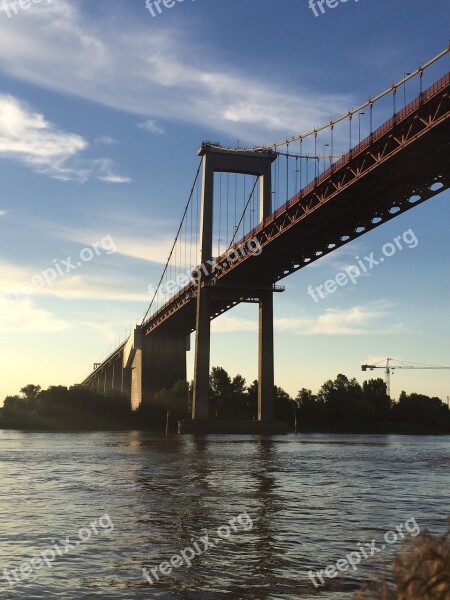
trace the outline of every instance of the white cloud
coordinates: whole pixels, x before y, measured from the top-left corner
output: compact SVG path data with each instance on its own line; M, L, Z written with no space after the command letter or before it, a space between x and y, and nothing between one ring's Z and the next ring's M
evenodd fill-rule
M244 319L226 314L212 321L211 327L213 333L218 333L245 332L256 331L258 326L257 320Z
M45 310L35 307L30 299L24 298L16 302L10 302L5 298L0 296L0 332L5 333L16 333L20 332L43 333L59 332L70 328L70 324L54 316Z
M101 145L106 145L117 144L116 140L110 136L97 136L99 137L95 138L94 143Z
M32 168L35 172L47 175L53 178L65 181L76 179L84 181L93 175L104 181L119 182L126 182L130 180L113 174L113 162L108 159L87 160L78 158L79 154L88 148L88 143L82 136L60 130L54 125L46 120L42 114L35 112L23 102L10 95L0 94L0 156L15 159Z
M0 210L0 217L2 217L6 215L8 213L4 210Z
M70 177L70 169L65 165L68 159L87 148L87 143L81 136L57 130L53 125L47 122L42 114L35 113L14 97L1 94L0 99L0 154L8 157L17 158L37 171L49 174L57 178L65 179Z
M100 28L82 9L83 4L59 0L38 10L27 11L20 18L0 20L0 67L4 72L39 86L87 99L109 107L145 117L153 129L158 119L172 119L197 124L256 143L267 142L274 138L306 130L348 110L350 99L336 94L318 94L313 89L286 89L247 73L243 67L236 69L209 56L198 37L173 29L165 29L163 23L154 28L152 19L137 21L121 12L120 18L103 19Z
M86 300L120 302L138 302L144 305L150 301L150 297L145 287L145 282L140 282L131 278L118 279L115 271L111 274L90 270L88 265L84 265L83 269L57 278L51 285L44 284L36 286L31 283L33 278L40 275L45 268L49 268L51 264L36 270L29 266L22 266L6 261L0 261L0 270L2 274L2 288L0 288L0 299L9 300L10 304L17 304L28 299L51 297L69 300Z
M288 332L297 335L362 335L400 332L403 324L399 323L386 327L386 317L389 313L389 305L384 301L376 301L363 306L356 306L343 310L327 308L324 313L314 318L288 318L276 319L275 328L279 331Z
M173 229L173 224L170 220L159 217L152 217L138 216L121 212L116 212L107 215L91 212L91 222L99 224L95 227L81 229L63 224L58 220L28 215L26 214L16 215L12 226L19 226L28 235L34 235L37 230L41 240L52 239L74 242L81 245L89 246L110 236L115 244L117 255L148 261L161 264L165 264L174 240ZM187 255L195 262L197 254L196 247L194 243L187 245ZM4 284L5 272L2 271L2 283ZM67 257L59 255L58 260ZM68 247L67 254L71 252Z
M37 292L49 294L62 299L85 299L104 302L138 302L145 306L145 303L150 303L150 297L145 288L144 282L142 282L141 291L133 291L133 287L137 287L136 282L129 282L124 286L124 281L120 281L114 276L91 275L81 274L70 277L66 277L57 281L53 288L49 289L39 290Z
M91 163L93 172L97 178L108 183L128 183L132 180L128 177L120 176L113 173L114 165L112 160L108 159L99 159L91 161Z
M139 127L148 131L156 135L160 135L164 133L164 131L161 127L157 125L156 121L153 119L148 119L142 123L139 124Z
M106 230L111 233L116 249L116 253L120 255L161 264L165 264L174 240L173 231L163 232L164 225L160 222L151 220L140 219L138 225L141 230L136 227L133 233L123 233L134 222L133 218L129 219L127 224L125 214L124 221L119 220L119 229L116 223L103 223L103 231L84 229L80 230L60 225L56 226L50 222L42 223L42 226L49 230L49 233L57 231L60 238L83 244L90 245L95 241L103 238ZM186 243L186 254L195 262L196 254L196 248L195 243Z
M99 179L108 183L127 183L131 181L131 179L130 178L113 175L106 175L104 176L100 176Z
M112 344L114 348L118 347L130 334L129 330L124 331L124 321L109 321L107 322L86 322L83 324L91 329L100 337L104 338L110 344L112 340L116 343ZM118 332L122 332L119 336L117 341ZM103 351L106 352L107 348Z
M390 325L387 330L384 320L389 313L390 305L384 301L377 301L364 306L355 306L345 310L331 309L326 309L324 313L313 318L279 318L274 320L274 330L280 332L285 332L297 335L346 335L354 336L361 335L399 332L403 330L402 324ZM225 314L212 322L212 328L214 332L221 333L258 331L258 320L244 319Z

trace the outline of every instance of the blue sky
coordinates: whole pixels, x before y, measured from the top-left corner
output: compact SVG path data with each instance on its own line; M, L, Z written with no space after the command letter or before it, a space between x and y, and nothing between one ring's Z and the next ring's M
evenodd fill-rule
M100 357L141 319L149 301L147 284L156 283L170 248L198 162L197 149L203 139L251 145L282 139L326 122L378 93L448 46L449 1L348 0L316 18L305 0L184 0L152 17L143 0L43 0L26 8L0 9L0 341L2 349L0 399L27 384L53 385L78 383ZM294 395L301 386L316 390L324 381L342 372L363 382L359 364L391 356L406 361L450 365L450 329L447 316L450 287L448 281L450 193L444 193L284 280L286 292L275 297L276 383ZM233 375L239 372L250 382L257 373L257 307L244 305L214 322L211 364L224 366ZM419 243L413 248L406 247L351 285L342 288L315 304L306 287L320 285L354 262L356 256L379 255L383 245L411 229ZM441 396L450 395L450 371L398 371L391 383L395 397L403 389ZM65 273L49 284L21 287L57 264ZM429 82L448 71L448 56L429 73ZM27 290L16 299L6 298L8 290ZM191 370L193 352L187 358Z

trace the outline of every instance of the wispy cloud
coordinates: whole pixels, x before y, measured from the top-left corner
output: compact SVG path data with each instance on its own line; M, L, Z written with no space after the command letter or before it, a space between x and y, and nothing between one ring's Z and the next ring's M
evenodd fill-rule
M143 122L138 125L140 129L141 128L144 129L156 135L160 135L164 133L164 131L161 127L157 125L156 121L153 119L147 119L147 120Z
M114 173L114 164L112 160L108 159L99 159L91 161L92 171L96 176L100 180L109 183L129 183L131 180L131 178L123 176L118 175Z
M26 298L14 303L9 302L6 298L0 296L0 332L5 333L16 333L20 332L41 333L47 333L63 331L70 328L70 323L56 317L49 312L43 309L35 307L30 299Z
M8 300L11 305L19 306L20 302L28 298L33 299L44 297L50 297L68 300L86 300L108 302L132 302L141 303L143 307L150 299L143 282L139 282L136 278L124 276L119 278L115 269L106 272L95 269L94 265L90 265L90 270L60 277L49 285L34 286L31 282L35 276L40 274L42 270L36 270L29 266L18 265L4 260L0 260L0 269L2 273L2 286L0 290L0 298Z
M301 318L279 319L275 320L275 326L278 331L288 332L297 335L352 335L352 336L398 332L402 330L402 323L396 323L386 326L386 317L390 315L390 305L385 301L375 301L363 306L356 306L346 309L326 309L325 312L313 318Z
M160 128L156 121L170 119L196 124L256 143L266 142L274 136L287 135L309 128L347 110L351 99L335 94L317 94L315 90L286 85L286 89L270 81L259 79L240 68L221 63L207 55L199 40L193 34L174 29L165 29L163 25L151 29L151 20L139 21L122 14L120 19L103 19L101 29L82 11L83 4L59 0L38 11L28 11L24 18L0 21L0 68L9 74L40 86L66 93L147 118L148 128L155 134Z
M152 217L137 215L119 211L109 214L101 214L93 209L90 213L91 226L79 227L64 223L57 217L38 217L23 213L18 213L9 218L12 227L20 227L23 236L37 235L43 243L51 239L56 239L66 242L74 242L83 246L89 246L108 235L113 238L117 256L125 257L147 261L159 264L165 264L173 242L173 223L168 219L161 217ZM194 262L197 257L195 243L186 246L187 254ZM75 251L72 246L67 245L58 260ZM2 270L2 280L6 274ZM0 270L2 266L0 261Z
M390 323L387 329L385 320L391 313L392 306L384 300L379 300L364 306L356 306L346 309L326 309L325 312L315 317L289 318L279 318L274 320L274 327L276 331L290 333L296 335L336 335L355 336L373 334L398 333L404 330L402 323ZM224 315L213 321L213 331L219 333L226 333L247 331L256 331L258 326L257 320L245 319L228 315Z
M166 225L166 233L163 229L163 225L157 221L141 219L139 225L140 230L136 227L132 234L129 227L135 220L131 218L127 223L124 215L124 221L112 222L105 221L102 225L102 230L88 229L78 229L60 225L56 226L50 221L39 221L45 229L49 231L49 235L56 235L62 239L68 240L87 245L92 244L94 240L101 239L107 231L114 239L117 255L148 261L155 263L165 264L173 243L173 231ZM186 242L186 252L194 261L196 258L196 247L194 241L191 245Z
M87 148L87 142L79 135L67 133L57 129L51 124L47 122L42 114L33 112L26 105L10 95L0 95L0 154L9 157L18 159L38 172L50 174L56 178L65 179L70 177L71 169L65 166L68 159Z
M2 217L6 215L8 213L4 210L0 210L0 217Z
M84 181L93 176L104 181L119 182L128 182L128 178L119 177L113 173L113 162L109 159L97 159L89 160L81 158L80 154L88 148L88 143L82 136L59 129L41 114L32 110L26 103L10 95L0 93L0 156L20 161L37 172L63 181L78 180Z
M244 319L226 314L212 321L212 332L217 333L248 332L257 330L257 322L250 319Z
M110 136L99 136L98 137L94 139L94 143L100 145L108 145L117 144L116 140Z

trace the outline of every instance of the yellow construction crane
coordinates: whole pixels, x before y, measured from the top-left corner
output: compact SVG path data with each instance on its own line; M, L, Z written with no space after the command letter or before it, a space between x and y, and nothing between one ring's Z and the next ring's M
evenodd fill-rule
M385 373L385 378L387 395L390 397L390 377L392 372L396 369L450 369L450 367L446 366L441 366L429 365L411 362L406 362L390 358L386 359L371 365L367 364L361 365L362 372L363 371L378 369L384 369ZM402 364L399 365L392 365L391 362L394 361Z

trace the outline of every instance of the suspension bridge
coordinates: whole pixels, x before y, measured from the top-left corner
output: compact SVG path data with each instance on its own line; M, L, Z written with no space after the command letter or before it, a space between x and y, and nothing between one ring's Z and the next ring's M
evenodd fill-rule
M449 47L431 60L384 91L346 114L308 132L266 146L249 148L224 147L215 142L204 142L199 150L199 164L167 262L143 319L128 338L98 363L82 383L98 391L116 390L129 393L133 410L154 393L186 377L186 356L191 332L196 333L192 419L179 424L180 432L283 432L284 424L274 422L273 392L274 376L273 294L285 290L277 282L349 242L433 197L450 187L449 149L450 143L450 73L448 69ZM258 418L252 423L217 422L209 419L210 321L241 303L257 303L259 308L258 374Z

